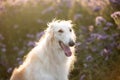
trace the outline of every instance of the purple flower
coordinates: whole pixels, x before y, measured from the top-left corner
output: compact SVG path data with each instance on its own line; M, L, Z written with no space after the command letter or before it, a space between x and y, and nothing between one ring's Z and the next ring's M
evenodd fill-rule
M110 47L113 48L114 48L118 45L117 44L116 42L112 42L111 44L110 42Z
M101 36L101 35L97 33L93 33L89 35L92 37L90 38L100 38Z
M81 44L82 43L79 42L75 43L75 52L77 53Z
M21 65L23 63L22 58L18 58L15 60L17 60L19 65Z
M95 38L94 37L90 37L86 39L87 44L88 43L93 42Z
M113 8L114 10L115 8L114 12L116 10L120 10L120 0L109 0L110 3Z
M46 33L43 31L38 33L37 32L36 37L38 39L39 39Z
M87 61L91 62L93 59L94 58L90 55L86 57L86 61Z
M27 44L27 46L32 47L36 46L34 45L36 44L32 41L29 41Z
M85 80L86 75L84 74L83 73L80 77L80 80Z
M89 36L92 36L90 37L95 39L96 38L98 40L103 40L108 38L108 36L104 34L102 35L97 33L93 33Z
M100 26L105 23L106 23L106 18L105 20L102 16L98 16L97 18L96 16L95 22L96 26Z
M76 48L77 47L81 45L81 44L82 43L78 42L76 43L75 44Z
M92 47L91 51L92 50L94 52L98 51L97 50L97 48L96 47Z
M72 6L72 2L74 1L70 0L62 0L63 2L61 3L66 3L66 6L69 8L73 7Z
M115 4L120 5L120 0L108 0L113 4Z
M109 27L113 26L113 23L109 22L108 23L107 21L106 26Z
M20 61L21 59L22 58L17 58L17 61Z
M18 52L18 55L23 55L25 52L22 50Z
M75 21L83 17L82 16L81 14L76 14L75 13L74 18Z
M18 51L20 49L16 46L12 48L14 49L12 50Z
M97 6L95 7L94 7L93 11L97 12L101 10L102 9L101 6Z
M6 52L6 48L2 48L1 50L2 52Z
M114 3L119 3L120 5L120 1L118 0L109 0L110 2L116 4Z
M28 34L26 35L28 38L32 38L30 39L34 38L34 35L32 34Z
M7 72L10 73L12 72L12 68L11 67L7 69Z
M107 22L104 28L102 29L106 30L110 30L108 29L114 25L110 22Z
M63 12L63 10L59 9L55 11L56 16L57 15Z
M42 11L41 13L44 14L48 13L54 10L54 7L52 6L50 7L49 7Z
M83 30L81 31L86 33L87 31L87 26L80 26L80 29Z
M4 6L0 3L0 12L4 12L6 8L5 8L5 6ZM1 1L0 1L1 2Z
M107 30L109 30L109 27L104 26L106 27L102 28L106 31Z
M105 34L102 34L100 39L103 40L107 39L109 36Z
M20 66L23 62L24 61L19 61L18 63Z

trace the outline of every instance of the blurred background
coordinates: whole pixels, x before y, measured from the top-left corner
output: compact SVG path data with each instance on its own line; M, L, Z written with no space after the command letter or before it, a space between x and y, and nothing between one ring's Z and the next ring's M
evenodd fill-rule
M36 42L40 39L41 35L41 33L47 26L46 24L51 21L55 18L57 19L72 20L75 25L74 28L75 31L77 36L76 48L76 52L75 54L77 58L77 60L74 65L74 70L72 70L69 76L69 80L120 80L120 0L0 0L0 80L9 80L9 79L14 68L19 66L23 61L27 53L35 46L35 42Z

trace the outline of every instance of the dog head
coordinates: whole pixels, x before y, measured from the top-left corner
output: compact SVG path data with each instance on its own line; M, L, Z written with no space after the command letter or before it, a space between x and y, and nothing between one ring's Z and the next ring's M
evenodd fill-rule
M47 25L49 26L48 30L49 32L52 36L59 44L64 51L66 55L67 56L71 56L71 52L69 47L71 47L75 45L75 41L76 39L75 34L72 28L73 24L71 22L73 21L68 20L70 21L60 20L55 20L51 22Z

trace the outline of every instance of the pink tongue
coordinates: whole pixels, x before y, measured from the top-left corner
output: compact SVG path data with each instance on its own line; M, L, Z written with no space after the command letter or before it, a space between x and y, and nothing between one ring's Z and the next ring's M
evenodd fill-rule
M72 54L70 48L62 43L61 42L61 46L64 51L66 56L70 57Z

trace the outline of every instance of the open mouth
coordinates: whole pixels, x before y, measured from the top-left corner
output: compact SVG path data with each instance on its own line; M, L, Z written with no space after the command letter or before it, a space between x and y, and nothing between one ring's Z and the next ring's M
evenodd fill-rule
M63 49L66 56L69 57L73 54L72 53L68 45L67 47L63 42L59 41L59 43L62 49Z

